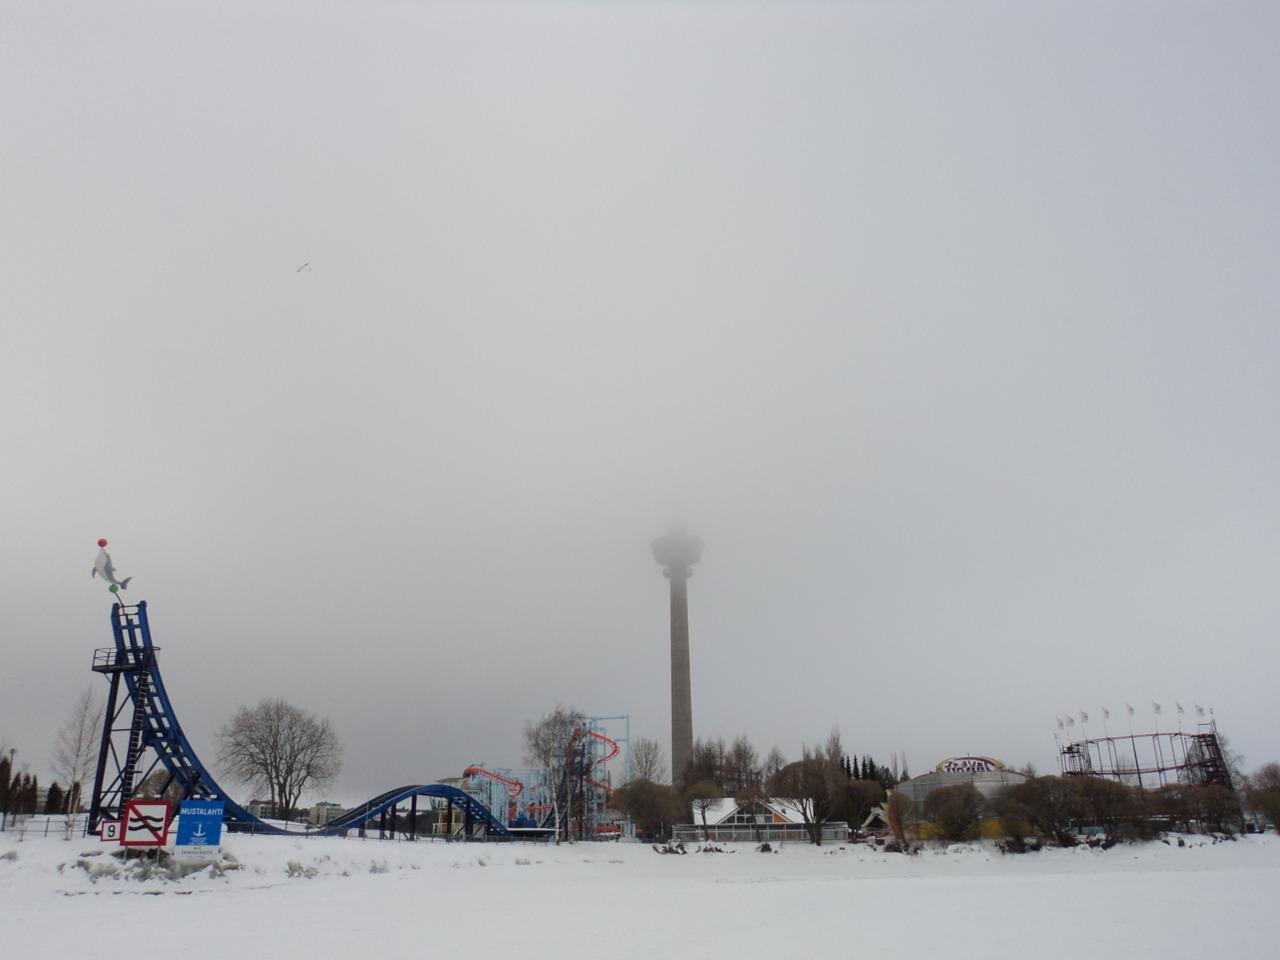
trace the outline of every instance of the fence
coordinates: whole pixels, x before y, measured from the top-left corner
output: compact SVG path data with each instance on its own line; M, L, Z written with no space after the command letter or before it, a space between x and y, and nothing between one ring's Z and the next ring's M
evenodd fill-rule
M529 835L508 837L467 837L461 825L451 834L441 830L426 832L420 830L416 836L410 836L406 830L386 831L386 835L379 835L376 827L362 833L358 827L352 827L345 833L327 834L309 824L288 822L280 825L299 828L285 835L292 838L334 837L341 839L396 842L467 842L520 843L545 845L550 842L550 837ZM0 820L0 833L16 833L20 841L32 837L88 837L88 814L74 815L69 826L66 815L20 814L8 814ZM226 830L226 834L232 836L256 834L251 825L244 829ZM277 833L262 833L257 835L279 837Z
M710 842L778 842L782 841L811 842L805 825L800 823L774 824L748 824L710 825L704 829L701 824L681 824L673 827L673 840L687 842L705 841ZM822 823L821 836L823 842L847 842L849 835L848 823L837 821Z
M17 833L20 839L24 839L28 836L87 836L88 820L87 814L79 814L69 819L64 815L22 814L9 814L0 819L0 832Z

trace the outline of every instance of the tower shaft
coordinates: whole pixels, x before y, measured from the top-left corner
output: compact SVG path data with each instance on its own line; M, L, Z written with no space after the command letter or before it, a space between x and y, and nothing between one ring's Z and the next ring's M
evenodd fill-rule
M650 543L654 558L662 567L664 575L670 582L671 703L672 728L671 771L673 784L680 784L693 751L690 655L687 582L702 554L703 541L686 533L678 527Z
M682 575L670 575L671 665L672 782L677 783L684 772L692 752L693 744L688 609L687 577Z

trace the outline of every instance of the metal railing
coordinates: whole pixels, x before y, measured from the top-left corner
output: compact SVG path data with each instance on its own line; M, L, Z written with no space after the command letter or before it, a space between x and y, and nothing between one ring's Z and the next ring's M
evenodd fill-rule
M144 649L106 647L94 649L92 668L93 672L108 672L140 669L149 665L153 659L150 653ZM153 647L151 651L158 651L159 647Z
M783 841L810 842L808 830L803 823L771 824L747 824L708 825L705 829L701 824L680 824L673 827L672 841L693 842L778 842ZM848 823L831 821L822 824L821 835L823 842L847 842L849 835Z
M0 818L0 832L17 833L21 841L29 836L58 836L83 837L87 835L88 815L85 813L72 816L69 824L67 815L41 814L8 814Z

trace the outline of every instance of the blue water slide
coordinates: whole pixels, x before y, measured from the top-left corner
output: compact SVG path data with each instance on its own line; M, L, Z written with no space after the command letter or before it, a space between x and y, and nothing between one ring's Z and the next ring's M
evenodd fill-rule
M182 729L166 689L153 646L145 600L134 606L114 605L111 613L116 652L113 664L95 657L95 671L121 673L135 710L127 763L132 764L147 748L154 752L186 799L224 800L229 831L284 835L298 833L260 819L232 800L199 758ZM344 834L416 797L440 798L452 803L472 827L481 827L487 837L511 838L512 833L505 824L471 794L451 785L435 783L402 786L382 793L309 833L323 835Z

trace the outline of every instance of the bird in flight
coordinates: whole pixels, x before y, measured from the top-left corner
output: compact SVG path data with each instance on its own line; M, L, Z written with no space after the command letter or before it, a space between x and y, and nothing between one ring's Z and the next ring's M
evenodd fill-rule
M304 263L297 268L295 272L297 273L310 272L311 268L309 261Z

